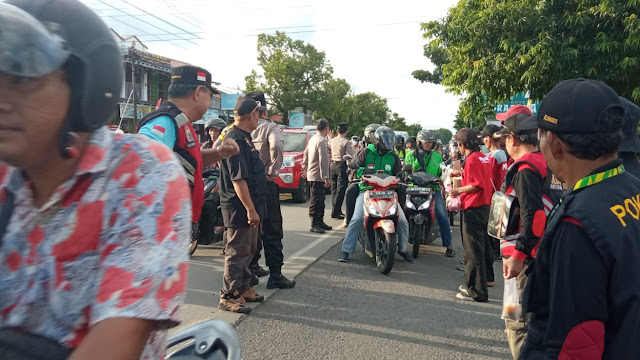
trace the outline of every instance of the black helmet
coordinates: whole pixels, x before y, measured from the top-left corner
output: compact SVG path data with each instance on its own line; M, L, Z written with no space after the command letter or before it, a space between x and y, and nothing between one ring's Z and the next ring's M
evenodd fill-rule
M405 140L404 142L404 137L401 135L396 135L395 139L395 143L398 144L404 144Z
M223 130L227 125L225 121L219 118L213 118L215 119L210 119L206 121L205 126L205 131L208 131L209 128L215 128L221 130Z
M379 152L382 150L393 150L395 143L395 133L389 127L383 126L379 126L376 130L374 134L374 144Z
M374 135L375 131L382 125L376 124L370 124L365 128L364 133L363 140L364 140L366 144L373 144L374 142Z
M0 71L21 76L43 76L57 69L65 70L71 89L71 97L69 114L62 131L60 144L63 155L67 156L66 149L73 140L72 132L91 132L105 125L115 111L123 80L123 60L118 46L111 31L101 19L85 5L76 0L7 0L0 10L0 55ZM24 11L11 10L10 4ZM7 50L13 50L13 54L4 55ZM24 65L16 67L16 61ZM43 25L37 27L35 20ZM43 30L45 24L49 34ZM20 40L7 41L13 38ZM28 42L24 41L26 35Z
M422 144L424 142L431 142L433 143L431 148L432 150L434 146L436 141L434 132L429 130L421 130L417 135L416 139L418 143L419 147L417 148L422 149L423 149Z
M412 136L410 136L406 141L406 143L411 143L415 145L416 141L416 138Z

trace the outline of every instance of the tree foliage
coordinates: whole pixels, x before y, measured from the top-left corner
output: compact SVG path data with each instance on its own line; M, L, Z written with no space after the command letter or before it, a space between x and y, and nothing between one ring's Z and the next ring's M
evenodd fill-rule
M600 80L610 85L621 95L640 103L640 37L640 0L460 0L444 19L422 24L424 36L428 41L424 48L425 55L436 66L434 71L417 70L412 74L420 81L445 85L448 91L464 96L456 121L456 127L468 126L471 122L477 129L485 125L484 117L493 114L493 105L503 102L519 92L529 92L532 99L539 100L561 80L582 77Z
M449 129L443 128L439 128L441 129L435 130L435 135L436 139L440 139L441 140L443 144L447 144L452 138L453 134Z

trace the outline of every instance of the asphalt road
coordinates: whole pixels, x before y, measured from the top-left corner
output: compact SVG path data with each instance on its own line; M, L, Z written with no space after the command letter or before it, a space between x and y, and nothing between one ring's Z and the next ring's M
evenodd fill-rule
M266 277L256 289L267 296L267 301L256 306L251 314L243 317L217 309L218 293L221 285L223 260L219 246L199 248L191 262L186 305L184 309L185 321L183 327L210 318L221 318L235 325L243 345L243 359L510 359L503 322L500 318L502 291L502 281L499 275L495 288L490 289L490 303L464 302L455 298L456 290L463 281L463 273L455 269L462 257L459 228L454 227L454 246L458 254L454 259L444 257L442 248L438 246L425 246L415 264L405 263L398 257L391 273L387 277L378 273L372 260L365 255L359 245L350 262L345 264L336 262L345 230L335 230L323 236L308 233L307 204L294 204L284 199L282 206L285 223L285 275L296 278L298 283L295 289L274 291L265 289ZM500 274L500 263L494 263L496 274ZM331 221L330 225L339 225L339 221Z

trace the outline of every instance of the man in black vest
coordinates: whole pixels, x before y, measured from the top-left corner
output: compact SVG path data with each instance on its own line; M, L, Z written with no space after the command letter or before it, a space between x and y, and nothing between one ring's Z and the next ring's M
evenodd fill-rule
M531 313L527 340L520 359L638 359L639 350L636 343L640 337L640 241L640 180L626 172L618 153L623 138L622 131L624 108L615 91L602 82L592 80L578 79L563 81L547 94L537 115L533 120L539 129L540 146L551 170L569 189L550 213L536 259L528 268L529 279L525 292L523 302L525 312Z

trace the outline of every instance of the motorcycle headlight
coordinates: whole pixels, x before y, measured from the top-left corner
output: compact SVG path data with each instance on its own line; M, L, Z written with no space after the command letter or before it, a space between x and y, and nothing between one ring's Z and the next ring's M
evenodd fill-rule
M418 207L418 210L423 210L428 209L431 203L431 199L429 199L425 201Z
M292 156L288 156L283 158L283 162L281 168L294 167L295 165L294 157Z
M369 206L369 211L370 215L377 216L377 217L381 217L382 215L378 209L374 206Z
M397 211L397 206L394 206L390 208L387 212L385 216L392 216L396 215Z
M408 194L407 196L406 201L406 207L407 209L416 210L416 208L413 203L412 204L411 198Z

